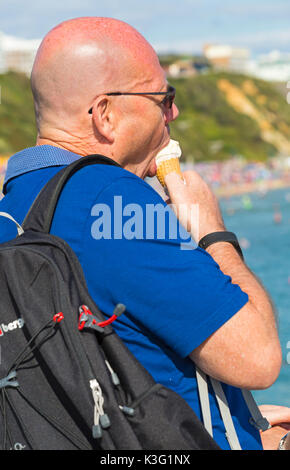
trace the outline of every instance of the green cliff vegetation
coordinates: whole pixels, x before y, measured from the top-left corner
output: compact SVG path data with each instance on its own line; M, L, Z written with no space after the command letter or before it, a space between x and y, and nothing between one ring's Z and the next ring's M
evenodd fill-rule
M237 74L217 73L211 71L205 74L185 78L169 79L177 90L176 102L179 108L180 114L179 118L171 124L172 138L180 141L183 151L183 157L187 160L201 161L206 160L224 160L236 155L241 155L251 161L264 160L279 154L290 155L290 107L282 93L270 83ZM32 97L28 80L25 76L12 73L0 75L1 96L0 115L0 154L10 154L25 147L34 146L36 133Z
M273 85L267 82L236 74L210 72L211 73L185 78L170 80L177 90L176 102L180 112L178 119L171 124L172 137L180 141L185 159L198 161L207 160L224 160L235 155L241 155L250 161L265 160L278 154L290 155L290 107L284 95Z
M24 75L11 72L0 76L1 103L0 106L0 155L11 154L23 148L33 146L36 138L36 133L32 95L28 78Z

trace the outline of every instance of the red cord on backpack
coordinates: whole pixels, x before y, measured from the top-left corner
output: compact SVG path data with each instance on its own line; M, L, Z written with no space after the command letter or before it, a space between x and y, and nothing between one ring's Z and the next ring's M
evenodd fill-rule
M58 312L60 313L55 314L53 318L53 321L56 323L60 323L64 318L64 316L62 312Z
M92 321L92 324L94 324L102 328L103 328L108 325L115 321L125 310L125 306L122 304L117 304L117 305L112 316L108 319L104 321L99 322L97 318L93 316L93 314L92 313L86 305L82 305L79 309L80 313L79 320L78 329L81 330L84 328L87 320L86 316L90 316L89 315L94 317Z
M98 326L103 327L104 327L110 324L118 318L116 314L113 314L110 318L102 322L98 323Z

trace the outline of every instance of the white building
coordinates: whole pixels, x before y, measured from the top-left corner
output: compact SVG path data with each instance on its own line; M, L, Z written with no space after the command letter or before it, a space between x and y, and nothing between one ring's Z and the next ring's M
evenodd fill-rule
M256 60L251 62L248 72L257 77L266 80L271 81L286 82L290 80L290 53L282 53L279 51L273 51L268 54L259 56Z
M6 35L0 32L0 73L4 73L11 70L13 71L20 72L30 75L33 63L36 53L42 39L29 40Z
M2 45L3 37L3 33L0 32L0 74L4 73L5 71L5 59Z
M245 48L236 48L229 45L215 44L209 44L204 46L204 55L213 66L214 68L224 70L240 72L245 72L248 67L250 56L250 51Z

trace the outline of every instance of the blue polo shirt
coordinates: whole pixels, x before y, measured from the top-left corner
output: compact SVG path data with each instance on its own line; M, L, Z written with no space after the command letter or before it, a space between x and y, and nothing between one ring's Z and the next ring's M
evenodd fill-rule
M74 175L67 184L60 198L53 221L51 232L67 241L76 253L82 266L90 294L105 315L111 316L116 304L120 302L126 305L126 311L114 324L114 328L132 352L157 381L179 393L201 418L194 363L187 356L243 307L248 300L248 296L238 286L233 284L230 277L223 274L218 265L207 252L195 246L182 229L173 213L150 185L135 175L119 167L96 164L82 169ZM81 157L60 148L44 145L23 150L10 158L4 183L4 197L0 202L0 211L8 212L21 224L34 199L46 182L64 166ZM223 384L242 449L262 449L259 433L249 422L249 412L239 389ZM215 397L210 387L210 400L214 438L221 448L229 449L225 431ZM16 228L12 222L0 216L0 241L4 242L16 236ZM164 217L164 222L158 225L160 218Z

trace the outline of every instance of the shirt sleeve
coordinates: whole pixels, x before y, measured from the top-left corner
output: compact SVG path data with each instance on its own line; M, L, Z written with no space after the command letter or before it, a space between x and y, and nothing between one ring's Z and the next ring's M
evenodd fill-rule
M105 187L98 195L94 202L87 220L83 241L82 262L85 266L89 284L99 284L100 294L114 303L120 302L126 304L126 313L119 318L132 328L155 337L159 341L182 357L188 355L243 307L248 300L247 294L242 291L238 285L233 284L230 277L223 274L218 265L207 252L197 247L179 223L173 212L156 192L145 182L134 175L119 178Z

